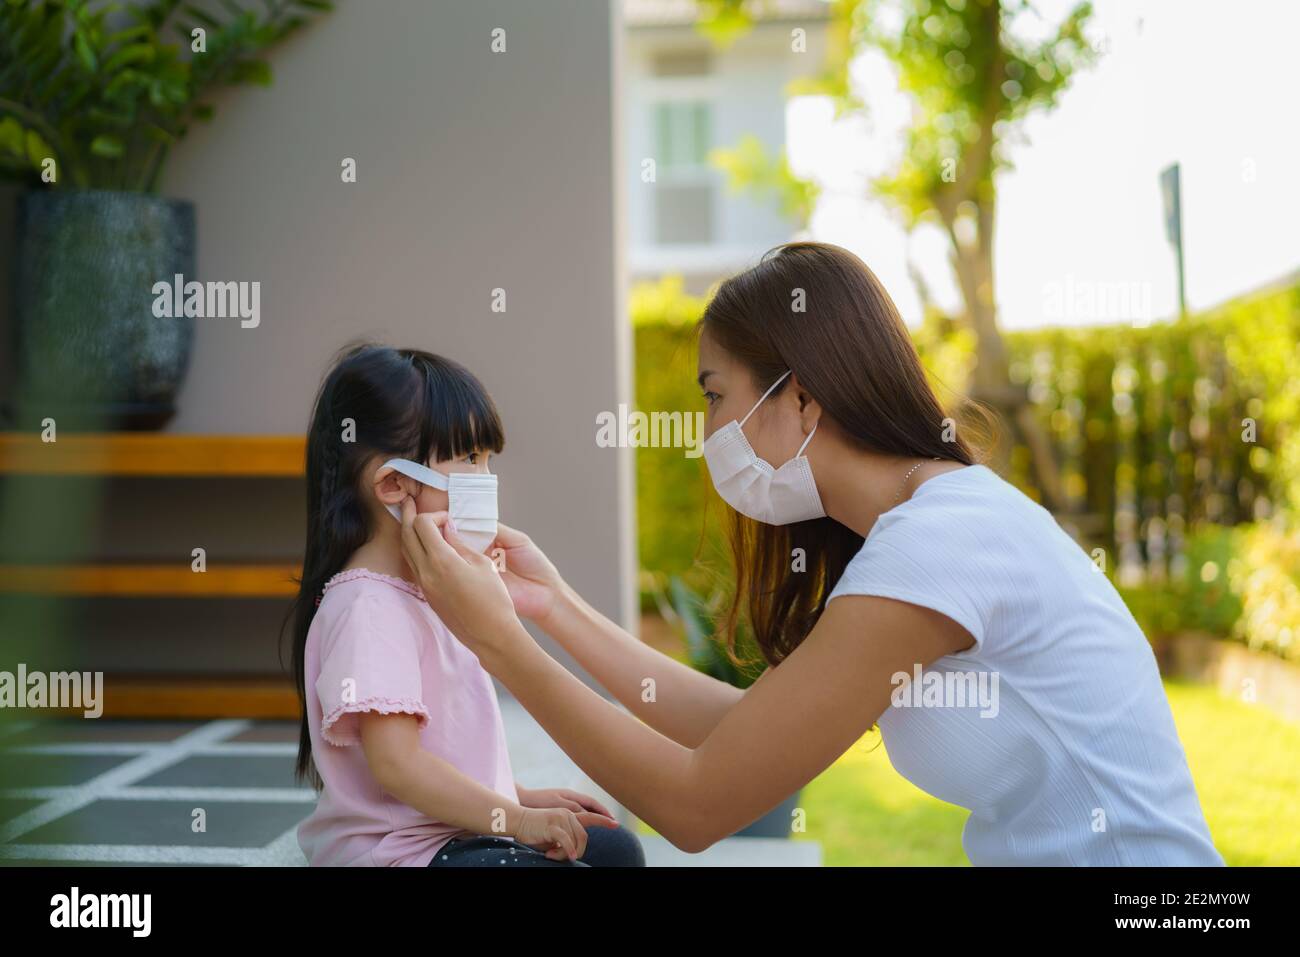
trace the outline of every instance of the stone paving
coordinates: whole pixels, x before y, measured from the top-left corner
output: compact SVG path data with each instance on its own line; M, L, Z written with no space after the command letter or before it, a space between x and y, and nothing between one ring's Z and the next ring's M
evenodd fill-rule
M0 782L0 866L48 865L299 866L306 864L296 841L296 825L310 813L316 794L291 779L298 731L294 722L241 720L183 721L65 720L9 724L0 745L6 780ZM503 696L501 703L517 780L528 786L569 787L586 791L617 807L567 757L514 700ZM819 866L822 852L815 842L732 837L699 855L685 855L660 838L644 837L648 863L653 866ZM623 823L633 824L630 815L618 808Z

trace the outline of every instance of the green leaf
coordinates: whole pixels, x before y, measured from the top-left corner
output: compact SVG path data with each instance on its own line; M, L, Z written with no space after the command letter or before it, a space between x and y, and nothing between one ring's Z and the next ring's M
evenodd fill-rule
M177 137L169 131L155 124L148 124L145 129L146 135L151 139L155 141L165 143L170 145L176 142Z
M270 66L266 62L257 60L244 60L237 63L232 70L231 77L234 82L252 83L257 85L268 86L272 83L272 72Z
M185 4L184 11L205 27L211 30L217 30L221 29L222 24L213 16L198 6L191 4ZM191 31L186 31L187 35Z
M24 131L21 125L12 117L4 117L0 122L0 148L7 153L17 156L24 155L25 143Z
M154 60L156 53L154 46L146 44L134 44L116 51L106 62L104 68L105 72L112 73L129 64L138 63L149 63Z
M685 631L688 654L693 664L702 670L710 664L714 656L715 647L712 642L712 627L705 614L703 601L678 576L671 576L669 580L669 589L672 605Z
M132 0L0 0L0 96L21 105L21 116L0 110L0 176L25 176L31 166L57 151L61 179L75 185L149 188L171 143L183 137L192 121L207 121L213 114L210 95L222 86L271 83L273 74L266 55L289 31L336 5L324 0ZM208 56L190 56L190 37L179 21L205 25Z
M85 68L89 72L95 72L97 68L97 58L81 30L74 33L73 44L78 57Z
M105 158L113 159L120 158L124 151L124 145L119 138L110 134L101 134L93 139L90 145L91 154Z
M162 81L162 88L165 96L173 105L182 106L188 102L190 98L188 87L184 81L164 77Z
M109 82L104 90L104 99L111 101L120 100L123 92L133 87L138 89L143 88L147 80L147 76L135 70L128 69L122 71Z
M33 167L39 169L45 160L54 158L54 151L49 145L39 134L32 130L26 130L26 148L27 156Z
M105 46L114 46L138 39L148 39L153 37L153 30L146 24L141 24L109 35L105 41Z
M98 126L111 126L129 130L134 121L133 111L122 113L111 112L99 107L91 106L86 111L86 116Z

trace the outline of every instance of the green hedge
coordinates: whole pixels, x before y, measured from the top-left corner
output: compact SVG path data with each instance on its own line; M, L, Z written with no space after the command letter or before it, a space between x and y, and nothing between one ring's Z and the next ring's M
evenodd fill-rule
M1007 334L1013 378L1028 385L1034 406L1057 448L1070 510L1098 517L1088 546L1108 549L1107 572L1117 578L1152 630L1171 620L1170 607L1190 600L1219 634L1232 630L1232 616L1255 615L1254 644L1275 648L1287 635L1265 642L1261 622L1276 606L1244 584L1271 575L1245 563L1294 554L1285 521L1264 524L1270 516L1291 516L1300 500L1300 369L1300 282L1241 299L1213 311L1176 322L1139 327L1048 328ZM725 509L713 492L702 460L668 448L640 448L637 453L640 558L647 584L676 573L696 587L711 588L726 565L722 528ZM702 412L705 406L695 383L695 325L705 300L683 294L680 280L671 278L636 288L630 300L636 351L636 403L640 410ZM971 336L941 316L930 316L914 334L918 349L945 403L955 408L973 356ZM1226 582L1228 563L1236 556L1237 584L1222 606L1204 593L1185 591L1217 547ZM1015 449L1008 478L1036 499L1026 449ZM1258 522L1252 535L1216 538L1218 528ZM1243 420L1253 420L1255 442L1246 441ZM1252 612L1232 605L1232 601L1255 601ZM1272 587L1284 591L1285 568Z
M1245 524L1233 528L1209 525L1201 527L1190 537L1180 572L1168 581L1120 589L1128 605L1149 637L1195 631L1238 640L1252 648L1300 662L1300 530L1272 522Z

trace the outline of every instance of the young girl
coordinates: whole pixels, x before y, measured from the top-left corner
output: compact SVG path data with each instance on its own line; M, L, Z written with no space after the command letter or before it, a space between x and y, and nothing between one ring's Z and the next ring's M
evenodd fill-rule
M292 612L295 680L303 709L296 774L321 791L316 809L298 828L299 844L311 865L448 866L609 866L645 864L640 845L593 797L562 789L528 790L514 781L494 685L473 654L456 639L428 606L401 553L400 524L389 512L411 497L419 512L447 511L449 493L383 466L392 459L411 460L444 476L466 473L488 474L488 455L503 449L503 430L496 408L476 378L461 366L431 353L362 345L345 352L324 380L316 401L307 442L308 531L301 586Z

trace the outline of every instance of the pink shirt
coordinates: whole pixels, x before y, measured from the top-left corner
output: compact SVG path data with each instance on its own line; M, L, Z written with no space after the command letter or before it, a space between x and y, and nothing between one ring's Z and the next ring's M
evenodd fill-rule
M418 716L421 747L454 765L459 771L513 802L518 801L495 687L473 653L458 641L429 607L416 584L364 569L350 569L330 578L308 633L305 650L305 691L313 758L324 785L314 812L297 829L299 844L311 865L426 866L448 839L467 832L431 818L382 791L371 773L359 740L359 712L404 713Z

